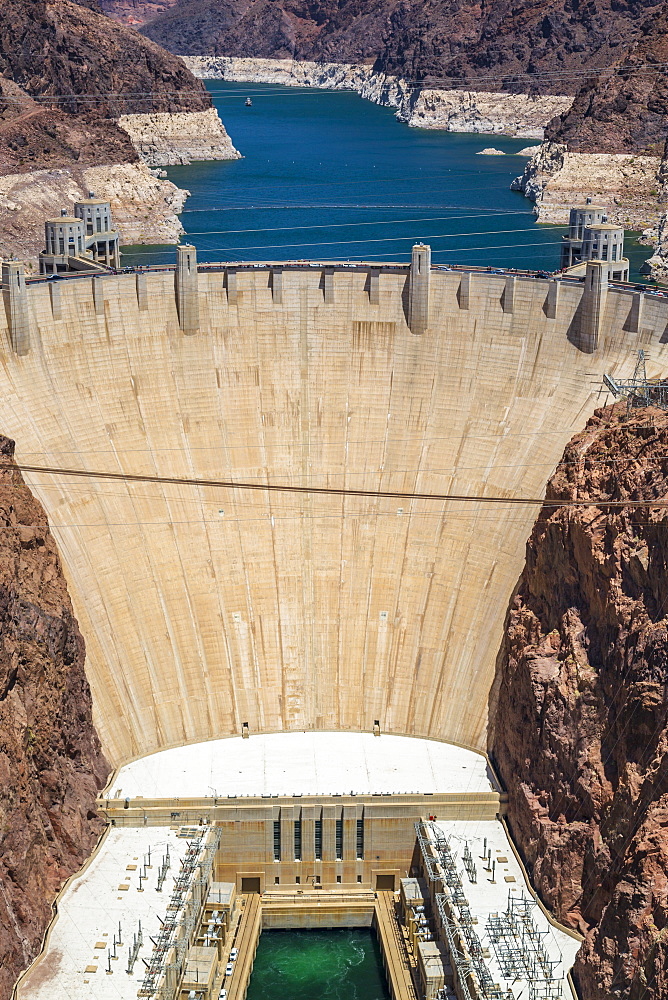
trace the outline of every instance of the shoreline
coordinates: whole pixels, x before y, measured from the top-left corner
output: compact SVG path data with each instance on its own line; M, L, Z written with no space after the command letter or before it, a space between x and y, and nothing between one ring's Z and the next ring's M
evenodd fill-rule
M542 139L545 125L552 117L567 110L572 103L573 97L556 95L533 97L528 95L462 90L441 90L419 87L400 77L375 73L370 66L342 63L319 63L304 61L205 56L180 56L193 74L200 79L220 79L243 83L272 83L286 86L355 91L363 98L379 105L395 108L397 119L412 127L471 133L505 135L530 139Z

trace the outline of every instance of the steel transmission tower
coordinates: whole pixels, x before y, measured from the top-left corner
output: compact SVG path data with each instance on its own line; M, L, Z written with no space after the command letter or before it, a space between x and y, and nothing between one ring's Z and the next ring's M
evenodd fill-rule
M612 393L616 399L626 399L628 410L651 406L655 406L664 410L668 411L668 380L647 377L646 368L646 356L644 350L639 349L632 379L621 380L615 379L611 375L603 374L603 382Z

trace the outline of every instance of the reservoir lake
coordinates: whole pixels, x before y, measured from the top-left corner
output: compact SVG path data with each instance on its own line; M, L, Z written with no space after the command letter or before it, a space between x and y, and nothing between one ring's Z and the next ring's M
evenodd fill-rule
M354 92L205 81L230 137L243 158L235 161L203 161L167 168L168 179L191 192L180 219L186 231L183 241L195 243L200 261L327 260L408 261L412 244L420 239L431 244L434 263L555 270L559 263L559 246L566 227L536 224L530 201L509 189L512 179L523 171L527 158L516 153L537 140L413 128L396 120L393 109L369 103ZM173 262L173 247L124 247L123 262L135 265ZM637 270L652 251L627 235L626 250L632 265L631 280L641 280ZM486 146L500 149L504 155L478 155Z

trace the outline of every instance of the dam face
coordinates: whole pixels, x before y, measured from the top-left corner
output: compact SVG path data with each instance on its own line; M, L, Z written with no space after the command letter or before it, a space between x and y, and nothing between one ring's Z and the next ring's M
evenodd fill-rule
M366 490L539 498L568 440L598 404L601 374L630 375L638 346L648 348L653 370L665 363L668 299L611 289L603 303L599 345L579 342L572 334L584 291L582 284L514 278L511 295L504 275L432 271L428 327L418 336L406 324L407 269L384 270L371 286L367 268L284 269L278 295L263 268L198 274L198 331L187 336L179 326L172 273L66 281L29 288L30 349L19 354L1 308L0 427L17 441L18 463L130 474ZM525 542L540 506L271 492L25 473L25 479L48 511L87 648L87 673L93 692L96 724L107 756L116 765L153 751L234 734L308 730L384 731L484 748L488 700L507 607L524 560Z

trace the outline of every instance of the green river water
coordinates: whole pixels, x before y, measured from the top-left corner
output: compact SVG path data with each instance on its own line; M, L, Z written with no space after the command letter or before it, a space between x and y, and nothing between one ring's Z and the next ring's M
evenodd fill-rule
M370 929L345 929L327 930L265 930L261 936L246 1000L389 1000L390 996L382 964L380 950L376 936Z

